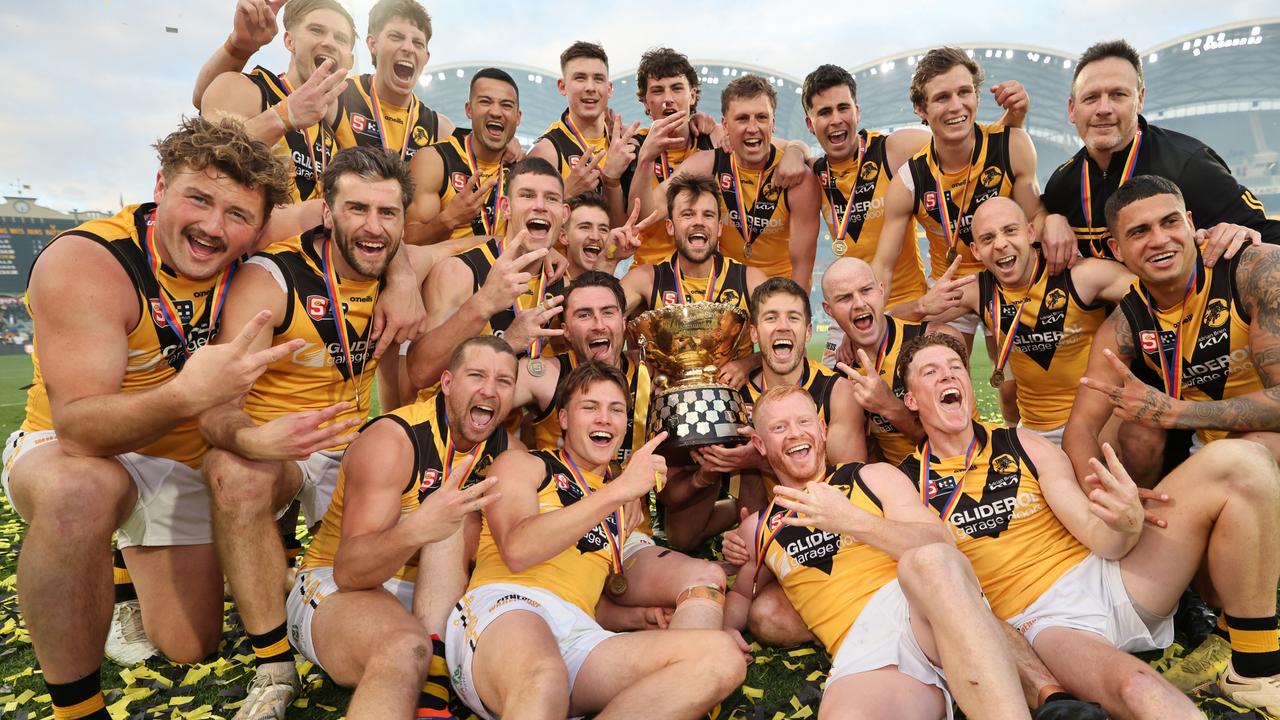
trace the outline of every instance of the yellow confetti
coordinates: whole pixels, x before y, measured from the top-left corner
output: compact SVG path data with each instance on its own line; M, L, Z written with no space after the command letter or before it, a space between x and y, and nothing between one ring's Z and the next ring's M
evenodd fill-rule
M753 702L753 703L759 700L763 697L763 690L749 686L744 684L741 688L742 694Z
M24 691L17 697L15 701L20 705L22 705L35 696L35 692L29 689Z
M175 696L170 699L169 704L171 706L178 706L187 704L191 702L195 699L194 696Z
M813 648L802 648L791 651L787 654L791 657L801 657L815 654L816 650Z
M801 719L811 717L813 712L810 706L803 706L789 717L795 719Z
M213 669L211 665L198 665L189 669L180 684L183 686L192 685L198 683L208 676Z

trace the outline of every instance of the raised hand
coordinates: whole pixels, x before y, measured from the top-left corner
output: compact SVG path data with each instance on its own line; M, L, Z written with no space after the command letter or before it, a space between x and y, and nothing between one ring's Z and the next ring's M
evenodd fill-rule
M641 202L637 197L633 204L633 209L626 223L611 230L607 239L606 246L609 250L608 257L612 260L620 260L632 257L639 248L642 242L642 233L648 228L658 222L662 211L656 210L643 220L637 222L641 209Z
M1030 101L1028 93L1021 82L1014 80L1008 80L991 86L990 90L994 97L996 104L1009 113L1024 117L1029 110Z
M517 354L524 351L538 338L550 338L563 336L563 329L547 327L553 318L563 312L563 296L556 296L537 305L519 312L502 337Z
M1120 386L1085 376L1079 382L1085 387L1106 396L1112 404L1114 414L1122 419L1153 427L1173 428L1176 413L1175 400L1168 395L1148 385L1134 375L1127 366L1109 349L1104 351L1104 355L1113 369L1122 378Z
M595 191L600 183L600 162L605 157L604 153L597 154L590 148L586 148L583 155L579 157L579 161L574 165L565 181L564 189L565 197L570 198L585 193Z
M547 254L547 249L543 248L524 253L523 248L528 239L528 230L520 230L513 240L508 243L502 253L494 262L483 285L475 296L487 318L513 305L520 296L529 292L529 283L533 276L526 268L540 260Z
M263 332L267 332L272 319L272 312L264 309L247 322L242 330L232 341L221 344L207 344L195 351L186 362L182 371L170 383L178 393L191 416L225 403L237 401L245 395L268 366L305 346L306 342L302 338L254 352L255 341Z
M286 0L238 0L233 19L233 27L228 42L242 54L249 56L272 41L278 32L277 16Z
M895 403L902 402L876 370L875 366L868 354L859 347L856 354L859 365L865 370L865 374L859 372L854 368L843 362L836 362L836 369L844 373L853 385L855 399L864 410L882 415L891 410Z
M496 177L482 183L478 174L472 176L441 213L441 221L450 228L456 228L468 225L478 217L482 211L489 193L496 187L499 178Z
M339 445L350 443L358 436L353 432L362 422L362 418L353 418L338 422L332 421L340 414L352 408L352 403L343 401L319 410L305 411L289 413L257 426L240 430L240 444L249 451L249 458L256 460L304 460L314 453Z
M290 124L295 128L302 129L316 124L326 117L329 109L334 106L345 87L346 69L334 68L334 62L326 58L308 79L283 101Z
M413 523L422 544L441 541L453 535L457 530L468 513L479 511L499 498L502 494L494 489L497 481L497 477L490 477L464 489L453 483L442 484L416 509L401 522Z
M963 299L964 288L978 279L976 274L967 275L957 279L953 277L960 266L961 258L957 257L942 275L925 294L917 300L917 306L920 314L927 318L938 315L959 305Z
M1105 463L1095 458L1089 458L1093 472L1086 480L1095 487L1087 493L1090 512L1114 531L1126 534L1136 534L1141 532L1146 516L1138 488L1122 465L1110 444L1104 443L1102 447Z
M689 114L684 111L679 111L668 116L661 116L653 121L645 139L639 150L639 164L646 166L653 163L663 152L683 147L688 140L679 132Z
M869 515L863 510L857 508L841 490L829 484L810 481L803 490L778 485L774 488L776 504L797 514L783 518L782 522L788 525L815 528L829 532L849 534L861 518L858 514Z
M622 126L622 121L620 115L614 115L613 122L613 130L601 172L605 180L611 184L615 184L620 181L623 175L636 157L636 145L633 138L641 123L637 122L631 123L624 132Z
M657 446L667 438L667 432L660 432L631 455L622 473L608 484L622 494L624 502L643 497L657 485L665 484L667 469L666 459L656 453Z

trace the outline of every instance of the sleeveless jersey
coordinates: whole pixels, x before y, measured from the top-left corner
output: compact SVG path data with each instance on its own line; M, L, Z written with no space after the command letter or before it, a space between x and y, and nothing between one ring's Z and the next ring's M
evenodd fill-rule
M783 155L772 146L764 170L754 171L739 167L741 198L735 189L730 154L716 148L713 164L713 177L719 186L723 227L719 245L721 253L727 257L761 269L770 277L791 277L792 269L789 251L790 239L790 213L787 201L787 191L772 185L772 176ZM746 255L744 238L740 228L745 223L753 239L750 257ZM739 200L745 211L745 218L739 207Z
M648 369L641 363L632 362L625 353L621 357L621 367L628 381L629 393L634 400L633 414L628 419L626 432L620 445L615 459L617 463L623 463L648 440L647 425L651 395L651 384ZM552 402L545 408L530 414L537 449L556 451L563 447L563 432L560 426L556 404ZM559 366L556 386L557 390L577 363L575 352L569 351L555 356Z
M617 526L612 512L603 523L595 525L573 545L550 559L519 573L509 570L501 558L486 517L482 528L469 590L490 583L511 583L548 590L594 618L594 610L613 562L605 528L625 542L625 531ZM572 505L584 496L560 453L539 450L530 453L544 464L545 471L538 489L539 513L553 512ZM603 487L606 479L583 471L583 479L593 493Z
M983 323L989 328L993 327L992 308L993 293L1000 293L1000 329L998 338L1002 345L1017 316L1020 320L1008 366L1019 385L1033 391L1018 393L1018 405L1023 425L1033 429L1047 432L1066 424L1080 383L1087 367L1090 348L1098 327L1105 321L1109 309L1104 303L1088 304L1081 300L1074 285L1071 270L1050 277L1043 262L1038 261L1036 273L1026 297L1018 296L1018 291L1000 287L992 274L984 269L979 275L979 298Z
M409 107L395 107L384 101L375 102L374 75L364 74L347 80L340 99L342 111L338 128L339 146L343 148L357 146L384 147L402 154L406 162L420 149L436 143L439 139L439 115L414 94ZM410 135L406 143L406 131Z
M823 216L827 225L834 257L856 257L869 263L873 260L884 222L884 197L891 183L893 169L888 166L886 135L863 129L859 134L866 148L860 165L855 168L856 156L841 162L832 162L825 155L814 162L813 169L823 189ZM891 306L920 297L927 291L923 266L914 232L914 223L908 223L893 276L891 294L887 302Z
M457 255L470 269L473 280L473 293L478 292L486 280L493 264L502 252L502 244L498 238L491 238L488 242ZM518 305L521 310L527 309L558 295L563 295L566 288L564 277L547 284L542 297L534 298L540 278L535 276L530 282L530 292L518 298ZM501 336L516 318L514 308L507 308L490 318L481 334L490 334ZM553 354L549 342L545 347L543 355ZM552 323L552 327L559 326L559 317Z
M652 193L660 184L671 176L685 160L697 152L714 148L709 135L695 135L687 148L667 151L654 161L652 169L639 167L634 161L632 182L642 182L646 191ZM667 232L665 223L658 223L645 229L641 234L641 245L634 255L634 264L657 264L670 257L675 251L674 238ZM649 132L649 128L642 128L633 136L638 151L645 141Z
M323 170L339 148L337 134L322 121L312 126L284 133L283 137L273 146L272 152L276 157L286 159L294 170L289 189L291 201L297 202L323 197ZM244 75L259 88L262 112L285 100L292 91L283 75L277 75L260 66Z
M570 126L569 113L567 108L557 121L553 122L538 140L549 139L556 152L557 160L555 164L563 179L567 179L588 149L595 155L605 154L599 161L598 167L603 168L606 159L609 140L606 133L597 138L587 138L582 135L582 143L577 139L573 130ZM603 182L598 182L595 188L595 192L603 192ZM624 198L627 190L627 177L624 175Z
M144 245L147 229L156 207L154 203L127 206L114 216L87 222L58 236L75 235L91 239L108 249L128 274L138 297L139 321L127 334L128 360L119 392L128 393L152 389L171 381L182 368L188 356L209 342L218 330L211 302L219 277L198 281L180 276L163 264L158 276L152 272ZM193 418L177 425L156 441L133 451L139 454L167 458L198 469L208 447ZM48 395L41 372L38 346L32 354L33 380L27 394L25 418L20 429L28 432L54 429ZM186 340L185 349L179 336L168 324L162 309L161 292L171 301Z
M826 424L831 424L831 397L834 387L840 376L819 362L806 358L801 367L801 375L796 385L806 390L817 406L821 418ZM749 417L755 404L767 389L763 374L763 369L757 369L750 374L747 382L738 390L747 405L747 410Z
M1010 161L1009 130L998 123L988 125L974 124L975 143L968 171L941 173L933 143L919 151L907 164L914 190L913 213L928 238L931 263L931 277L938 279L950 264L946 261L947 246L941 223L942 213L939 203L940 199L946 202L947 214L959 240L957 251L962 259L956 277L977 273L984 268L971 251L973 214L981 203L994 197L1010 197L1015 180ZM937 186L940 175L943 187Z
M1186 303L1158 312L1158 323L1148 308L1145 291L1140 280L1136 280L1119 305L1130 325L1132 345L1148 367L1161 377L1161 353L1171 358L1176 348L1180 349L1181 387L1179 399L1191 401L1212 401L1235 397L1262 390L1263 386L1254 363L1249 341L1251 317L1238 292L1236 278L1240 256L1219 262L1214 268L1205 267L1197 251L1196 289ZM1200 429L1196 434L1206 443L1226 436L1228 431Z
M908 341L923 334L927 328L926 324L905 321L885 314L884 353L878 364L878 374L889 386L897 398L903 398L906 392L904 380L896 373L898 358L901 350ZM914 451L915 443L894 426L888 419L877 413L866 412L866 427L869 433L869 438L879 450L884 461L897 465Z
M443 168L441 185L438 189L441 210L447 207L471 180L474 174L473 166L479 171L481 184L497 178L498 182L486 197L482 212L490 225L487 229L484 221L478 216L468 225L455 228L451 234L451 239L477 235L506 235L506 219L498 216L497 200L502 194L502 183L509 166L502 163L482 163L477 159L472 161L467 149L467 139L471 134L469 130L459 128L448 138L431 146L431 150L440 156Z
M274 332L273 346L301 338L307 343L302 349L273 363L257 380L245 399L244 410L256 422L261 424L291 412L323 409L337 402L349 401L354 405L334 421L368 417L377 362L373 355L374 347L367 341L374 307L383 280L338 279L338 289L352 357L350 368L336 327L325 279L321 255L315 250L315 241L331 242L324 227L320 226L301 235L296 242L301 249L257 255L248 262L274 270L284 282L286 311ZM329 449L341 450L344 444Z
M808 527L781 525L782 518L789 513L783 508L771 503L759 516L766 525L765 537L776 529L781 528L764 553L764 563L776 577L787 597L807 626L825 647L829 655L834 656L862 610L873 595L896 577L896 562L890 556L871 546L840 535ZM883 517L879 500L859 476L863 463L850 463L827 469L826 481L844 492L855 507L878 517Z
M441 486L443 481L458 482L453 473L468 472L462 482L466 487L483 479L494 459L508 448L508 435L500 429L468 453L456 452L452 458L452 468L446 473L445 462L450 450L448 421L444 394L438 393L370 421L362 429L381 421L393 422L404 431L414 450L413 473L404 486L400 500L400 515L402 519L416 510L429 495ZM303 558L302 569L307 570L319 567L333 567L341 539L342 517L345 498L345 472L340 470L331 503ZM417 573L417 553L393 576L414 583Z
M995 616L1005 620L1019 613L1041 596L1056 580L1087 557L1091 552L1064 527L1049 507L1038 484L1038 472L1018 440L1017 430L974 422L974 429L981 449L973 461L973 468L966 473L964 456L940 459L930 454L927 479L921 483L922 448L902 463L901 469L920 489L923 484L922 499L942 516L956 540L958 549L968 557Z

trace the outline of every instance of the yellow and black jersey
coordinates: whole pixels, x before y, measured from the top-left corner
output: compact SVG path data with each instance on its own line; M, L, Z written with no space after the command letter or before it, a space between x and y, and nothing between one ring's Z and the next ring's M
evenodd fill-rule
M733 305L748 313L750 296L746 275L747 265L717 254L713 258L713 270L708 276L699 278L678 274L674 255L662 263L654 266L654 282L647 300L649 309L656 309L670 305L708 301ZM749 331L744 328L738 346L738 356L749 355L753 348Z
M1002 348L1016 318L1019 322L1013 339L1014 349L1008 360L1008 367L1024 392L1019 392L1017 400L1022 423L1035 430L1046 431L1065 425L1070 414L1079 383L1086 370L1092 340L1099 326L1105 321L1110 309L1105 303L1086 304L1076 291L1070 270L1050 277L1044 263L1037 261L1034 277L1025 295L1001 287L989 270L979 274L979 298L983 323L989 328L993 327L992 311L998 305L1000 327L997 336ZM993 302L998 291L999 303Z
M730 154L716 148L713 163L713 177L720 189L721 215L724 219L719 246L721 254L745 264L759 268L769 277L791 277L792 271L790 256L790 214L787 191L774 185L771 180L783 154L771 146L765 167L757 172L736 165ZM749 250L745 244L743 227L752 239Z
M833 254L837 257L855 257L870 263L874 258L884 220L885 195L892 181L894 168L888 166L886 135L864 129L859 132L860 147L865 148L860 154L840 162L832 162L825 155L814 162L813 169L823 189L823 216L827 225ZM891 283L890 307L920 297L927 291L923 265L914 233L914 223L908 223Z
M288 132L272 147L273 156L285 159L294 169L290 184L290 197L293 202L322 198L323 194L323 170L339 148L337 133L323 121L312 126ZM292 86L285 75L277 75L260 66L245 75L260 91L262 112L285 100L292 93Z
M493 265L502 252L502 241L498 238L492 238L485 243L457 255L471 271L473 282L473 293L478 292L484 284ZM541 297L537 297L537 288L541 281L541 277L535 276L530 282L530 292L518 298L517 305L521 311L533 307L565 292L566 284L563 277L546 284ZM515 308L507 308L490 318L482 333L501 336L515 319ZM543 355L554 354L549 343L545 347ZM558 327L559 316L551 326Z
M154 388L169 382L181 370L190 354L207 344L217 332L219 304L225 293L225 285L239 261L218 277L197 281L182 277L166 265L160 264L158 273L153 270L145 240L156 207L154 203L127 206L114 216L90 221L61 234L54 239L74 235L91 239L109 250L128 275L138 295L139 321L128 333L128 360L120 388L123 393L137 392ZM154 442L132 451L145 455L166 458L198 468L208 447L193 418L181 423ZM34 373L32 384L28 390L24 421L20 429L28 431L54 430L47 390L41 373L39 350L37 346L32 356ZM176 331L167 318L172 314L180 329Z
M758 528L756 552L760 553L760 545L768 541L763 556L764 565L775 575L787 597L804 622L833 657L862 610L873 595L896 577L896 561L883 552L867 544L816 528L784 525L782 520L789 512L772 503L758 514L763 527ZM877 517L883 517L881 503L860 477L861 463L849 463L828 469L825 481L843 491L853 505Z
M801 375L796 385L808 392L816 405L823 421L829 425L832 421L831 410L831 398L833 390L840 376L819 362L807 358L801 368ZM744 400L749 418L755 404L768 388L761 368L754 371L749 375L748 380L738 391Z
M547 590L579 608L592 617L606 579L615 564L610 538L616 538L619 550L625 540L625 518L619 523L620 513L615 512L593 527L572 545L554 557L522 572L514 572L507 568L498 550L486 517L482 529L469 589L491 583L512 583ZM585 497L584 492L575 479L575 473L566 463L562 452L539 450L530 453L544 464L545 470L538 489L539 513L549 513L568 507ZM600 490L608 479L583 470L580 475L591 493Z
M414 455L412 476L407 479L400 498L400 514L402 518L416 510L425 499L445 482L460 483L465 487L483 479L494 459L508 448L508 434L501 429L468 452L455 451L451 442L444 394L438 393L370 421L365 427L381 421L392 422L402 429L412 446ZM302 570L333 566L340 543L345 492L345 473L340 471L332 500L303 558ZM393 576L412 582L416 580L417 560L416 554Z
M958 239L957 250L962 260L956 277L977 273L984 267L971 252L973 214L981 203L994 197L1010 197L1015 179L1011 164L1009 143L1010 131L999 123L990 125L974 124L975 142L969 168L947 174L941 172L933 143L919 151L907 164L914 193L913 215L924 230L929 242L932 278L939 279L950 263L946 259L948 247L942 223L945 216Z
M348 79L340 100L341 111L338 126L339 147L343 148L356 146L383 147L401 154L406 162L419 150L439 141L439 115L414 94L409 107L397 107L377 98L373 75L365 74Z
M899 353L908 341L925 333L927 324L910 322L886 315L885 320L886 326L885 335L882 339L882 351L877 353L876 361L879 375L889 386L899 399L903 398L906 392L904 380L896 373ZM873 445L885 461L895 465L914 452L915 443L894 426L888 419L877 413L866 412L866 427ZM857 368L865 375L865 370Z
M606 133L596 138L588 138L582 134L583 128L575 128L567 108L561 115L559 120L552 123L539 139L548 139L556 151L557 160L555 164L563 179L567 179L588 149L596 156L601 156L597 166L603 168L607 155L609 140ZM630 172L622 177L624 198L629 188ZM602 182L598 182L595 191L603 192Z
M335 423L353 418L365 419L369 413L377 361L373 354L376 346L368 341L377 294L384 283L383 279L363 280L336 278L345 337L339 336L325 275L324 260L315 245L333 242L325 228L321 226L300 235L297 242L300 249L255 255L249 262L263 267L280 281L286 296L286 310L274 332L273 347L300 338L307 342L303 348L273 363L258 379L245 399L244 410L259 425L291 412L323 409L344 400L353 406L335 419ZM338 451L346 446L342 445L329 449Z
M1152 313L1155 306L1138 279L1120 303L1131 332L1131 343L1145 365L1166 381L1165 391L1187 401L1216 401L1262 390L1263 386L1254 363L1250 342L1250 315L1239 294L1236 277L1241 255L1220 262L1214 267L1206 267L1197 252L1195 288L1184 304ZM1198 436L1205 442L1226 437L1227 431L1197 430ZM1170 380L1175 382L1175 388L1167 387ZM1167 375L1161 366L1171 368Z
M1126 147L1113 151L1107 168L1101 168L1083 147L1068 161L1056 169L1045 185L1042 200L1048 212L1065 216L1075 232L1082 255L1115 259L1108 244L1111 235L1106 226L1105 204L1116 189L1134 175L1157 175L1168 179L1180 187L1193 221L1198 228L1209 228L1224 222L1250 227L1260 232L1265 243L1280 244L1280 221L1268 218L1262 203L1232 175L1226 162L1212 149L1193 137L1150 124L1140 115L1138 121L1139 134Z
M927 440L899 466L921 492L921 499L938 512L955 537L958 549L968 557L994 613L1003 620L1015 616L1042 595L1056 580L1087 557L1091 552L1061 524L1050 508L1038 483L1038 472L1020 442L1016 430L974 422L975 444L972 460L967 461L965 456L942 458L927 453Z
M650 194L674 173L684 161L697 152L714 148L709 135L693 135L687 148L664 151L654 162L651 169L638 167L638 162L633 161L631 172L631 182L646 182L643 186ZM657 264L670 257L675 251L674 238L667 232L665 223L658 223L645 229L641 234L641 245L634 255L634 264ZM649 128L642 128L633 137L638 152L647 138Z
M482 209L483 217L477 216L471 223L454 229L451 239L477 235L504 236L506 231L506 219L499 216L497 200L502 196L505 174L509 169L509 165L502 163L481 163L469 148L471 131L460 127L448 138L431 146L431 150L440 156L443 168L441 184L437 191L440 198L440 210L444 210L467 185L478 170L481 184L497 179L497 183L486 197Z
M616 455L616 462L622 464L648 440L647 425L651 395L651 384L648 369L643 363L632 362L625 353L621 357L621 367L628 381L629 394L634 400L633 415L628 418L626 431ZM563 432L560 426L555 402L550 402L548 406L530 414L537 449L556 451L563 447ZM558 364L557 390L567 376L578 364L575 353L569 351L555 356Z

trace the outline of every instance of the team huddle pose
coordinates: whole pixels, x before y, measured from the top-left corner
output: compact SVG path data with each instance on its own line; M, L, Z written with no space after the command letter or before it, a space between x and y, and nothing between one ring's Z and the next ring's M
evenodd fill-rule
M100 678L103 655L126 667L156 654L186 664L218 652L228 593L253 647L255 672L236 719L283 718L299 691L299 654L352 692L347 717L450 718L458 700L482 718L701 718L743 683L751 653L741 631L768 645L818 642L831 657L819 718L1010 718L1199 718L1187 692L1207 688L1242 706L1280 714L1280 469L1280 227L1203 142L1146 122L1141 59L1124 40L1098 42L1077 59L1067 112L1084 145L1039 188L1033 140L1021 127L1032 99L1016 81L990 87L1002 119L977 123L984 74L963 49L931 49L914 67L909 99L923 126L886 133L861 127L856 82L844 68L823 64L805 78L799 98L820 157L805 138L775 138L776 90L750 73L725 85L719 109L699 107L699 77L684 54L659 47L641 57L635 83L648 125L610 110L609 58L598 44L576 41L559 57L566 110L527 151L519 144L520 86L506 71L486 67L471 77L465 129L413 93L429 58L432 20L416 0L379 0L367 21L374 73L351 76L357 23L337 0L238 0L230 35L199 71L192 97L200 113L155 144L160 163L152 199L62 233L34 262L26 298L35 324L34 376L23 423L4 447L3 490L27 525L16 577L21 609L58 719L107 718ZM743 413L723 434L693 447L664 402L688 380L655 370L657 358L681 363L718 393L696 407ZM1191 588L1215 611L1218 626L1163 674L1128 653L1167 647ZM984 333L1004 422L980 419L968 362L979 324ZM637 317L691 316L710 307L722 319L704 331L638 332ZM813 286L832 322L821 361L810 358ZM290 63L281 71L245 65L280 32ZM822 226L836 261L814 277ZM722 560L700 559L714 537L722 537Z

